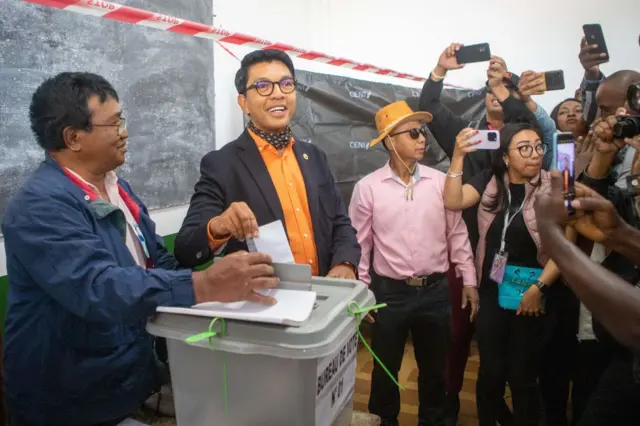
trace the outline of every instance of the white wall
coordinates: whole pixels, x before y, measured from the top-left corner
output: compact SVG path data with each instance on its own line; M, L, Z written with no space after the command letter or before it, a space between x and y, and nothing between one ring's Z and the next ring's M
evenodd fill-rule
M638 42L640 27L638 0L612 0L605 4L600 0L539 0L535 2L519 0L447 0L438 2L421 0L259 0L214 0L215 25L231 31L237 31L267 39L404 72L426 76L435 64L441 51L453 41L469 44L489 42L494 54L504 57L510 70L519 73L528 69L540 71L563 69L568 89L564 92L549 93L537 100L550 111L557 102L572 95L580 83L582 71L577 58L583 23L602 23L612 60L602 68L606 74L621 69L640 69L640 49ZM218 45L215 46L216 138L218 148L236 138L242 129L242 116L237 105L233 79L239 63ZM420 87L420 84L295 59L295 67L312 71L339 74L357 78ZM479 88L485 83L485 64L476 64L449 74L446 82L464 87ZM186 211L184 206L153 212L160 234L165 235L177 232ZM236 46L226 46L240 59L248 49ZM5 275L4 248L0 241L0 275Z

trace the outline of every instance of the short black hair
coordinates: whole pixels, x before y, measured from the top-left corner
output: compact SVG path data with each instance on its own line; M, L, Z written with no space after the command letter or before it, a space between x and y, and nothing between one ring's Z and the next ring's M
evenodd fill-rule
M68 127L84 130L91 130L91 112L88 106L89 97L98 96L103 104L109 97L118 101L117 93L111 84L104 78L95 74L83 72L63 72L47 80L39 86L33 94L29 110L31 128L39 145L47 151L60 151L66 147L63 136L63 130Z
M295 71L293 63L289 55L280 50L274 49L266 49L254 51L248 54L242 59L240 68L237 72L235 78L235 85L239 94L243 94L246 92L248 80L248 71L251 66L260 63L278 61L283 63L289 70L295 79Z

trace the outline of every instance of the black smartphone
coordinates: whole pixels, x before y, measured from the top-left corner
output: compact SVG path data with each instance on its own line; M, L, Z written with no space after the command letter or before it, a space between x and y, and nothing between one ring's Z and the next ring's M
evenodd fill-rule
M479 44L467 46L462 46L456 53L456 59L459 64L464 64L482 62L486 62L490 60L491 54L490 47L488 43Z
M570 216L576 212L571 204L575 197L575 142L573 134L570 131L565 133L556 133L554 136L554 156L555 168L562 173L565 197L565 205Z
M552 71L545 72L545 81L546 91L563 90L565 89L565 85L564 74L562 70L558 70Z
M609 58L609 54L603 32L600 24L583 24L583 29L586 41L588 45L598 45L597 49L594 50L593 53L605 53L607 61Z

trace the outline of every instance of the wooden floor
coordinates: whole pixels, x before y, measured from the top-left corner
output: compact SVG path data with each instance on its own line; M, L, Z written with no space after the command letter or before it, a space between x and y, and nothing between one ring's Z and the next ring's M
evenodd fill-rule
M412 344L407 342L401 370L399 374L399 381L405 389L401 394L401 412L399 418L400 426L413 426L417 425L418 401L418 395L417 382L418 372ZM479 363L479 357L474 343L471 349L471 355L467 364L463 389L460 396L461 402L461 409L458 426L476 426L478 423L476 411L475 388ZM368 412L367 404L369 399L371 372L375 361L365 347L361 344L358 351L358 369L356 379L354 402L354 410Z

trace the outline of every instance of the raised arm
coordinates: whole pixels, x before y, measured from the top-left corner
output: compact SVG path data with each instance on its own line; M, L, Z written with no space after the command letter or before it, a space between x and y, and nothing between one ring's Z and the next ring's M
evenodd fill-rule
M420 110L428 112L432 114L434 120L428 125L437 142L448 157L452 157L456 136L469 122L454 114L441 102L441 95L444 85L443 83L448 71L463 68L457 62L455 55L456 50L462 45L453 42L440 56L438 63L423 86L419 101L419 106Z
M596 93L600 85L605 77L600 70L600 65L607 62L608 58L603 54L592 52L598 47L594 45L588 45L584 36L581 41L581 45L579 57L581 64L585 71L583 79L581 83L580 89L582 100L583 112L586 126L590 127L593 122L597 119L599 110L596 100Z
M465 209L478 203L481 198L480 194L472 184L462 184L463 165L466 154L475 151L474 147L479 141L469 140L479 133L476 129L465 128L459 134L456 139L455 149L451 158L450 167L446 177L443 193L444 204L447 209L457 211Z

